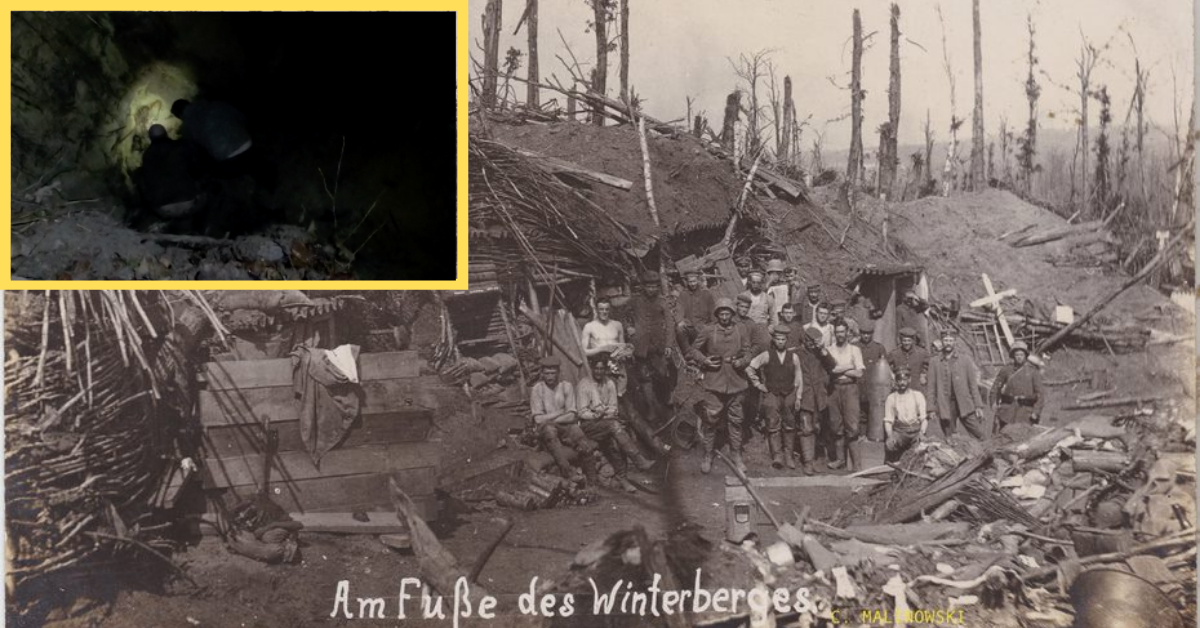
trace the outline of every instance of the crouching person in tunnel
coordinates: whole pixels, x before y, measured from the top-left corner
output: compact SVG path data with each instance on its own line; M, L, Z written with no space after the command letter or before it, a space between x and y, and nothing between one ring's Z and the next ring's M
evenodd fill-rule
M274 169L264 157L262 147L255 147L245 116L239 110L224 102L203 100L191 101L180 99L174 102L171 109L173 115L182 121L183 138L201 148L212 161L212 174L222 178L234 178L247 175L267 191L274 191L277 182Z
M160 217L169 220L181 219L196 213L202 209L205 201L199 178L197 155L191 146L184 142L172 140L163 126L155 124L149 128L150 145L142 156L142 165L133 174L133 179L144 207Z
M560 363L556 357L546 357L541 362L541 380L532 388L530 398L532 418L540 440L553 457L563 476L574 482L579 482L584 478L571 464L572 450L578 454L580 464L589 480L595 479L597 475L594 456L598 446L583 431L579 424L574 387L569 382L559 381Z
M618 470L626 466L620 458L627 456L639 470L649 469L654 463L644 456L620 420L619 415L619 401L615 381L609 376L610 370L606 354L597 354L588 358L593 377L582 376L577 388L577 413L582 431L590 439L610 449L609 456Z

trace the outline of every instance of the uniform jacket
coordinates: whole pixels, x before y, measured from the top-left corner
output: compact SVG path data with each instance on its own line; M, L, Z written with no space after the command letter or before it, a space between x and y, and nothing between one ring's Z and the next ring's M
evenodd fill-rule
M929 365L927 403L930 410L937 413L940 420L967 415L973 412L982 410L985 406L982 400L979 389L978 370L969 356L957 351L948 359L943 355L934 356Z

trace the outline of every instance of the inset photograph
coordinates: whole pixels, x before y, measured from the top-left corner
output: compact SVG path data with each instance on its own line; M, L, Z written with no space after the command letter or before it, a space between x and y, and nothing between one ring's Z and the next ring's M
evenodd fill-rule
M454 12L12 12L12 119L11 274L15 280L453 280L456 275L456 16Z

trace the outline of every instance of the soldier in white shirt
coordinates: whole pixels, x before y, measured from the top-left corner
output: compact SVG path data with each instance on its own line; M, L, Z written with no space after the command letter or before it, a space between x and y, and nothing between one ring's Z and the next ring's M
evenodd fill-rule
M910 389L910 371L902 368L895 373L896 390L888 395L885 404L884 425L886 436L886 450L889 460L898 460L905 451L924 437L928 423L925 397L921 392Z
M827 349L836 364L831 371L832 384L829 399L829 434L834 439L833 458L828 465L830 469L840 469L846 466L846 454L855 453L856 449L848 447L848 443L858 439L860 432L860 420L861 410L858 385L864 373L865 369L860 348L849 342L849 330L844 321L834 326L835 344ZM850 464L853 469L858 466L858 460L850 460Z

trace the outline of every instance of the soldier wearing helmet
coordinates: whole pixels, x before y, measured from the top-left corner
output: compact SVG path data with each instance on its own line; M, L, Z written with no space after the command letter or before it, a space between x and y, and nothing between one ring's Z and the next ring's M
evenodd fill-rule
M1023 341L1015 341L1010 348L1012 363L1001 368L995 379L991 392L992 403L995 408L996 423L994 428L997 432L1006 425L1014 423L1027 424L1037 424L1040 420L1044 403L1040 370L1028 361L1029 351L1028 345Z

